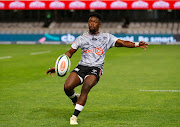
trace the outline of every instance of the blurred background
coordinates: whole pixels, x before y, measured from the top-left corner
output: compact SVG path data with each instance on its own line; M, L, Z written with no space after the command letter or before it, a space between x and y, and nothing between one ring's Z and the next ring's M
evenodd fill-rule
M89 13L96 12L101 14L103 18L101 27L100 32L109 32L122 39L132 41L144 41L149 42L152 44L179 44L180 40L180 2L177 0L157 0L122 0L124 1L116 0L106 0L102 1L90 0L84 0L80 1L78 0L58 1L60 0L42 1L38 0L34 1L0 1L0 43L24 43L35 44L39 43L44 44L68 44L73 42L77 36L83 33L88 31L88 27L87 22Z
M100 31L111 33L121 39L135 42L144 41L150 44L149 48L145 51L139 48L112 48L106 55L103 74L100 81L93 90L89 93L87 104L83 110L79 117L79 127L176 127L180 127L180 63L180 24L180 0L13 0L0 0L0 102L0 127L69 127L69 119L74 110L71 102L65 95L63 85L68 75L64 77L55 76L50 79L45 73L47 69L54 66L59 55L63 54L68 51L72 42L81 34L88 31L87 21L89 13L96 12L101 14L103 18ZM71 58L71 69L69 73L76 67L81 57L81 50L78 50L76 54ZM77 87L75 92L80 93L82 87Z

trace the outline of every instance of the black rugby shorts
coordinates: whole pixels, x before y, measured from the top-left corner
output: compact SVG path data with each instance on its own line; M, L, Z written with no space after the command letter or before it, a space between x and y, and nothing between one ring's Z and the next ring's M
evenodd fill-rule
M79 65L71 72L73 72L77 73L81 81L81 83L83 83L86 77L90 75L92 75L96 76L97 80L97 83L99 81L100 77L102 74L102 72L100 68L96 67L92 67L80 65Z

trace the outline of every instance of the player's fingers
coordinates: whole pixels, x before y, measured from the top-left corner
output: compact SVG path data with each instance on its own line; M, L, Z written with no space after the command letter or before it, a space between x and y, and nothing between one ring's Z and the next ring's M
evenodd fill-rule
M139 43L142 43L144 45L148 45L147 42L140 41L142 42Z
M54 73L53 72L52 77L54 77Z
M141 41L140 40L140 44L141 46L146 45L150 45L148 43Z
M144 47L145 51L147 47L148 48L149 47L145 45Z
M49 78L51 75L51 73L49 73Z
M46 75L50 72L50 68L46 71Z
M146 47L144 46L140 46L140 48L141 48L145 50L146 50Z

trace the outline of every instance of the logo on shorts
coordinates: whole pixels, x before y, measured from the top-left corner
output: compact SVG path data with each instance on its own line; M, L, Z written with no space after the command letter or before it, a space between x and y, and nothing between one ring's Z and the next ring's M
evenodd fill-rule
M103 49L100 47L96 47L98 48L93 48L89 50L86 50L83 52L88 53L94 53L98 55L102 55L103 53Z
M97 70L93 69L91 73L92 73L97 75Z

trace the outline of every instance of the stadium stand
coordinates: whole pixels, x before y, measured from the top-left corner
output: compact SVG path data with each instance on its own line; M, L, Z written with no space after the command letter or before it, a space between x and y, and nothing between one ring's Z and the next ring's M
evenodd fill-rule
M2 10L0 13L0 34L11 34L15 33L20 34L41 34L45 33L54 34L68 33L77 34L81 34L88 30L87 20L90 12L89 10L73 10L75 11L67 10L9 10L11 11ZM113 34L119 33L136 34L180 34L180 14L178 10L167 11L167 10L128 10L97 10L96 12L101 14L103 18L102 23L100 30L102 32L109 32Z
M39 33L40 34L47 33L54 34L67 33L80 34L87 31L88 29L88 27L87 22L60 22L62 23L57 22L53 22L48 26L50 27L43 27L44 23L42 22L14 22L2 23L1 21L0 26L0 33L3 34L35 34ZM127 28L122 27L123 23L121 22L104 22L103 24L102 22L101 31L104 32L109 32L114 34L117 33L140 34L180 34L180 23L178 22L131 22Z

